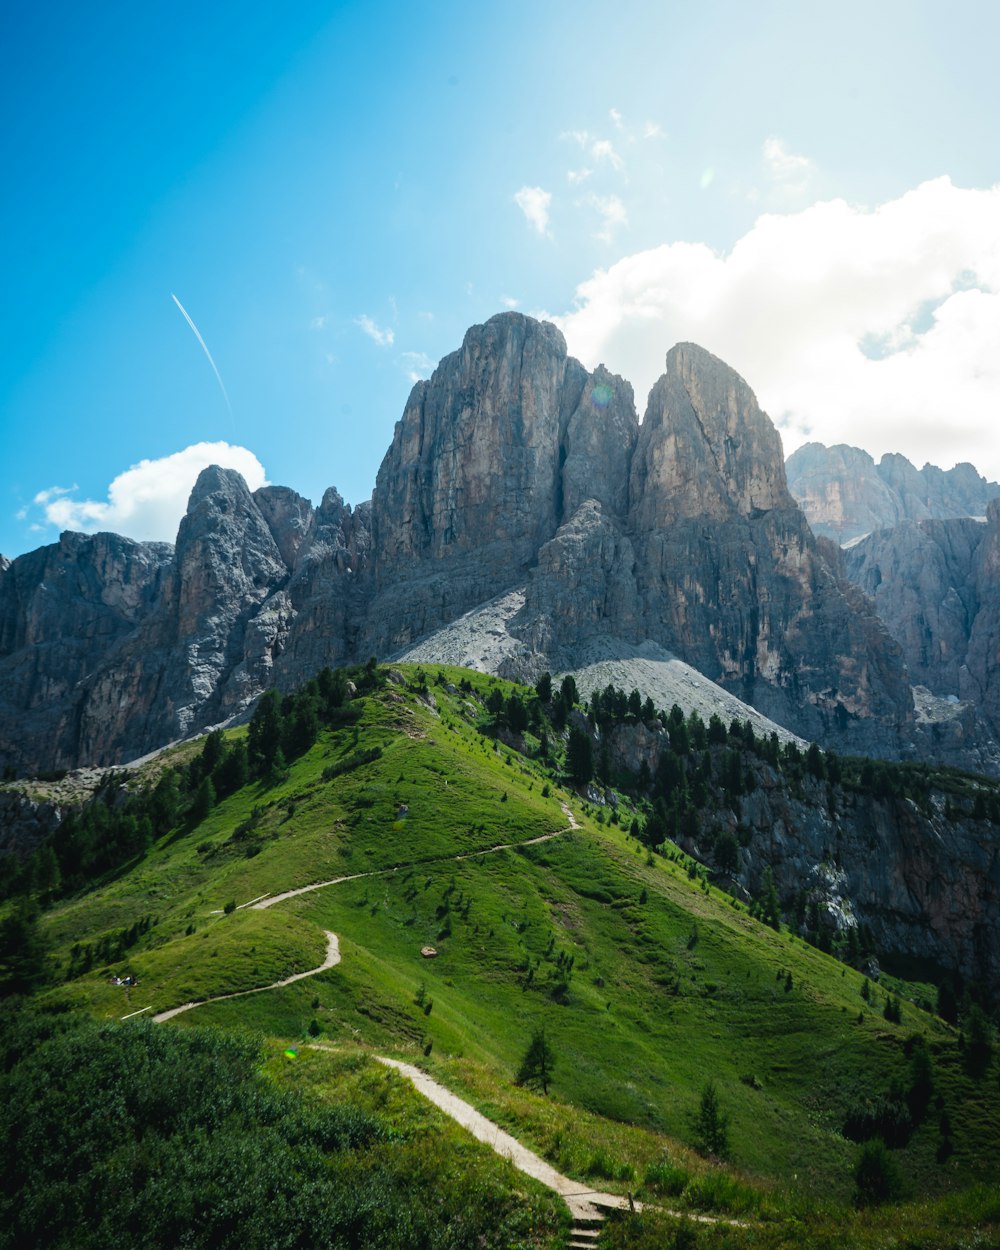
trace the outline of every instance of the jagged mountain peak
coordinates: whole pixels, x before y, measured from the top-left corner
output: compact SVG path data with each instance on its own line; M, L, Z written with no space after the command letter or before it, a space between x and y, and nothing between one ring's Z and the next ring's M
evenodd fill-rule
M752 390L738 373L709 352L693 343L680 343L667 353L665 371L650 393L632 471L631 502L641 528L657 529L682 517L709 516L719 519L735 513L746 516L794 505L787 491L780 435L760 407Z
M877 463L866 450L843 444L829 446L813 441L798 448L787 460L786 469L790 490L803 509L814 531L845 545L864 535L908 521L984 516L988 499L1000 492L1000 485L985 480L972 465L963 462L946 471L929 463L919 470L901 453L885 453Z
M85 623L71 689L52 671L43 648L29 663L24 651L31 593L45 580L43 568L22 557L0 579L0 755L24 767L55 767L87 757L105 763L130 757L245 708L269 683L291 687L324 665L398 652L476 608L521 586L525 602L509 625L525 676L546 667L572 668L574 652L593 637L665 647L796 733L859 749L900 750L912 719L912 700L899 656L864 599L845 584L817 544L786 487L779 435L741 375L699 345L681 342L671 349L640 427L630 384L601 365L591 372L571 356L558 326L508 311L466 331L461 345L413 388L378 473L372 500L352 510L331 487L318 508L289 488L268 486L251 494L239 473L212 465L198 477L178 537L140 606L139 618L118 624L112 637Z

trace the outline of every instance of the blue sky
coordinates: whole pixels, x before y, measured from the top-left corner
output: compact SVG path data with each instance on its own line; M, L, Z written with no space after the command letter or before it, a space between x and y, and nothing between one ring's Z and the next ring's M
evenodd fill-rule
M619 3L394 4L198 5L7 6L1 19L4 196L0 200L6 293L0 359L0 551L9 557L57 537L60 527L120 529L137 537L170 537L200 457L219 458L318 500L332 484L353 504L367 498L413 381L460 344L465 328L509 306L554 317L585 364L602 360L635 383L639 410L672 342L694 338L744 373L792 446L811 436L948 464L963 458L1000 480L1000 282L999 7L991 4ZM174 295L197 326L225 384L228 402ZM209 442L246 450L186 451Z

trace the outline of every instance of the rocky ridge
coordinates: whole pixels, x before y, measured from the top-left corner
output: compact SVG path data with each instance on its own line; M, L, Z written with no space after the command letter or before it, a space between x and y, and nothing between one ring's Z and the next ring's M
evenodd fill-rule
M844 556L846 573L873 601L880 617L900 644L913 680L954 707L948 723L940 722L936 732L959 749L964 745L1000 740L1000 498L996 498L987 507L985 521L963 519L904 522L891 529L879 531L858 542Z
M372 502L352 509L331 489L317 509L288 489L269 487L251 494L237 473L213 467L199 477L174 549L105 536L70 535L0 571L0 761L21 770L116 763L239 713L269 684L290 688L325 664L401 652L497 596L520 590L524 601L507 622L502 668L511 677L575 668L583 648L599 640L618 648L661 647L790 730L844 750L898 754L920 740L902 654L865 597L845 577L837 557L815 538L786 484L779 437L741 377L703 349L686 343L672 349L640 427L629 384L600 367L591 374L570 357L556 327L509 312L469 330L461 347L414 387L380 470ZM49 568L66 564L70 550L83 588L63 612L45 609Z
M814 532L845 545L868 533L894 526L902 522L985 516L989 500L1000 495L1000 484L987 481L967 462L946 471L929 464L918 470L905 456L886 453L877 464L866 451L845 445L828 446L812 442L797 449L785 462L789 488L801 506Z

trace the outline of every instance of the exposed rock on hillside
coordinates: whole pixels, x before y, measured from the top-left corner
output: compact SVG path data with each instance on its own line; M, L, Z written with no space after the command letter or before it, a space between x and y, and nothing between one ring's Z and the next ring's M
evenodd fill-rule
M506 626L501 662L509 676L575 667L582 647L598 638L628 647L662 646L791 730L849 749L894 753L909 749L914 711L900 653L862 595L849 585L812 533L786 487L779 437L742 378L710 354L689 343L672 349L640 429L628 384L601 368L588 375L553 326L508 312L472 329L427 381L415 385L380 470L372 503L351 510L332 489L317 510L291 490L271 486L252 494L232 471L206 469L195 486L175 551L113 540L132 553L128 575L102 568L99 540L75 535L0 572L0 687L5 701L1 760L23 769L121 761L241 711L269 684L295 685L323 665L400 651L483 604L523 588L523 603ZM77 546L92 579L47 615L47 563Z
M161 600L171 572L174 551L169 545L140 543L112 534L86 535L65 533L58 543L21 556L0 574L0 763L34 769L64 766L81 755L77 710L83 683L123 640L131 636Z
M847 573L874 601L879 614L900 645L914 680L940 698L962 701L964 715L938 730L968 747L970 740L1000 739L1000 498L989 503L987 522L964 520L908 522L866 537L844 555Z
M986 481L966 462L946 471L929 464L918 470L901 454L885 454L877 465L867 451L844 445L827 446L811 442L793 452L786 464L789 488L801 506L814 532L828 536L843 544L871 532L893 526L905 520L914 521L984 516L989 499L1000 493L1000 485Z
M741 800L741 821L749 832L749 847L741 855L744 879L753 892L761 892L763 867L770 865L783 898L789 903L802 890L819 906L821 922L831 929L853 922L866 924L872 931L877 949L885 955L959 971L965 978L997 985L1000 949L1000 886L991 870L1000 848L994 823L948 814L945 796L936 794L926 812L908 798L875 798L833 786L832 808L826 784L806 778L796 790L777 786L772 769L760 763L758 788Z
M563 435L588 380L580 363L567 358L565 340L553 325L506 313L468 331L461 349L442 360L429 381L416 384L380 469L372 502L372 534L375 551L374 592L367 633L375 652L393 651L521 580L561 521L560 455Z

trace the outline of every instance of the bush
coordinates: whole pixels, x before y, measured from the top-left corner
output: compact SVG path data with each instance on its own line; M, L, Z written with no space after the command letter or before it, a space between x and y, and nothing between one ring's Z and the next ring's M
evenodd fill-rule
M674 1165L668 1161L650 1165L647 1169L645 1175L645 1184L656 1193L665 1197L679 1197L687 1187L691 1179L690 1173L683 1168Z
M856 1202L858 1206L877 1205L899 1197L903 1190L901 1171L880 1137L864 1143L854 1173L856 1185Z

